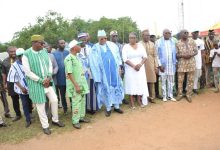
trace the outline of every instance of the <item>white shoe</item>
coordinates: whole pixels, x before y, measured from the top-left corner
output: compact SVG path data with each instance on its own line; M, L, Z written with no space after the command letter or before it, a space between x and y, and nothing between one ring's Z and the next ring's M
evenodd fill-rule
M170 98L171 101L176 101L176 99L174 98Z
M162 99L164 100L162 101L167 102L167 99L165 98Z

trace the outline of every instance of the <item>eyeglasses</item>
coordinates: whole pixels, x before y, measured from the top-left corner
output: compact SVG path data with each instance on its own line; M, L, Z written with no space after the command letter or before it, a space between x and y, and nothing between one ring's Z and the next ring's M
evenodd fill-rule
M189 32L184 32L184 34L189 34Z
M169 32L165 32L165 34L172 34Z

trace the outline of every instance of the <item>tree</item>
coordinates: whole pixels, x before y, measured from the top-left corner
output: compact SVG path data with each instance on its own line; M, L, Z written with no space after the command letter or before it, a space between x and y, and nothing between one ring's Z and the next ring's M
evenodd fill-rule
M123 17L116 19L110 19L105 17L101 17L99 21L88 20L87 22L79 17L75 17L74 19L70 20L68 20L62 17L62 15L56 12L52 11L48 11L45 17L37 17L37 23L34 25L29 24L27 27L22 28L22 30L15 33L11 43L10 44L18 47L22 47L26 49L30 47L31 46L30 37L34 34L40 34L44 36L45 37L45 41L49 43L54 47L56 47L57 40L59 39L63 39L68 42L75 38L77 38L77 34L81 32L85 32L89 33L92 38L91 41L95 43L96 41L97 43L97 31L101 29L104 29L109 36L110 31L113 30L117 30L119 35L120 42L128 42L128 34L131 32L137 32L138 30L136 23L132 21L133 20L129 17Z

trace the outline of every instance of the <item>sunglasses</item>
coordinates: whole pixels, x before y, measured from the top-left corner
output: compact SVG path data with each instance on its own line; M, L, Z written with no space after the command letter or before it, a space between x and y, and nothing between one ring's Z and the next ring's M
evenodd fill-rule
M172 34L169 32L165 32L165 34Z
M189 32L184 32L184 34L189 34Z

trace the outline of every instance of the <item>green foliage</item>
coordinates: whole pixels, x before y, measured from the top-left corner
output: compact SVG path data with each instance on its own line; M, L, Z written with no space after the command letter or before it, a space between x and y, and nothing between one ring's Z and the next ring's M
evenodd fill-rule
M0 42L0 53L3 52L4 52L8 49L7 48L8 43L2 44Z
M37 23L34 25L29 24L28 26L23 28L22 30L15 33L12 41L10 44L18 47L22 47L26 49L30 47L31 46L30 37L34 34L40 34L44 36L45 37L45 41L49 43L54 47L56 47L57 40L59 39L63 39L68 42L75 38L77 38L77 34L81 32L87 32L89 33L91 37L91 41L95 43L97 42L97 31L101 29L104 29L109 36L110 31L113 30L117 30L119 35L119 38L120 42L125 43L123 42L128 42L128 34L131 32L139 32L135 21L134 23L130 17L123 17L116 19L110 19L105 17L101 17L99 21L88 20L87 22L79 17L77 17L71 20L68 20L62 17L62 15L56 12L52 11L48 11L45 17L37 17Z

